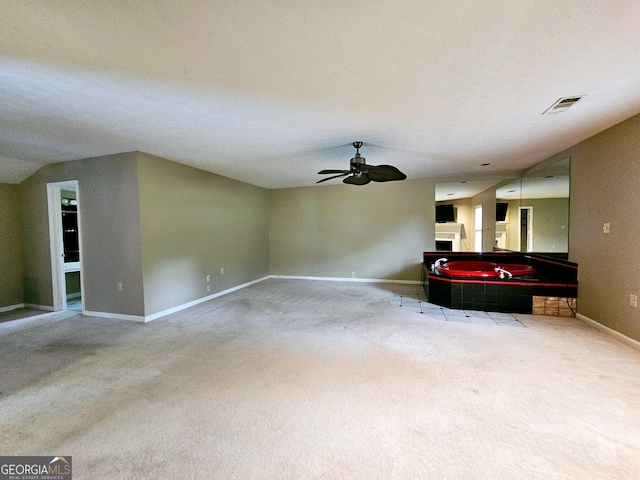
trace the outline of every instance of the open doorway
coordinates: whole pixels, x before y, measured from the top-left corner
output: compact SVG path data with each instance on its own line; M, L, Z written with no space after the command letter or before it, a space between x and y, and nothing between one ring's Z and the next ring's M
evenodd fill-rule
M80 213L80 205L77 181L68 181L48 184L48 203L53 295L53 310L70 310L83 311L82 278Z

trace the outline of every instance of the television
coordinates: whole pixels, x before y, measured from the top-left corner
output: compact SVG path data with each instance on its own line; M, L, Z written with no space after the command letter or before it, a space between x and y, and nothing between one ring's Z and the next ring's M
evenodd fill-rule
M454 208L453 204L443 204L439 205L436 205L436 222L438 223L455 222L455 215Z
M508 203L505 203L500 202L496 203L496 221L498 222L502 222L506 220L506 216L508 208Z

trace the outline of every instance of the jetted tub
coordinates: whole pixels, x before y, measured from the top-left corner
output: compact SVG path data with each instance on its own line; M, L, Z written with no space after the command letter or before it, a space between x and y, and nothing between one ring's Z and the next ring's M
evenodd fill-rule
M456 277L475 278L510 278L509 274L514 277L524 276L536 273L537 270L533 266L518 264L500 264L484 261L455 261L439 264L436 268L437 272L443 274Z

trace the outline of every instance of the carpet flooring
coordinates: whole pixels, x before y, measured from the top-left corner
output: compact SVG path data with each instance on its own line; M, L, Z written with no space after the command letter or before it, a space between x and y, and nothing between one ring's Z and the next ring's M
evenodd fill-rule
M0 455L72 455L74 479L290 479L635 479L640 477L640 352L576 319L514 314L521 327L447 321L391 304L399 285L271 279L146 324L89 317L70 311L0 323Z

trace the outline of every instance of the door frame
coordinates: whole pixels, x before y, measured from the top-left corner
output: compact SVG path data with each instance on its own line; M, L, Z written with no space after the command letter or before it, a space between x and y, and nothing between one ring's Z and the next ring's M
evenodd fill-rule
M82 231L80 210L81 206L79 184L77 180L47 183L47 194L51 261L53 305L53 311L67 310L66 287L64 264L64 254L61 197L61 191L65 189L72 189L76 191L78 226L78 239L80 254L80 281L82 312L85 312L85 295L83 265Z

